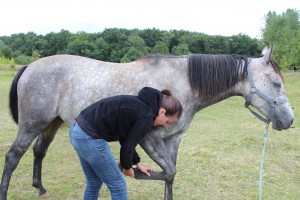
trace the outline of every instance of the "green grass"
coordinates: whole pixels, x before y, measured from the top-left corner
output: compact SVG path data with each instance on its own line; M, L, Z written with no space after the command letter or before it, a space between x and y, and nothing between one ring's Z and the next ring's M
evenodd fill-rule
M174 184L174 200L189 199L197 200L202 199L212 200L219 199L258 199L259 162L263 140L264 124L257 120L244 106L244 100L240 97L234 97L203 110L196 115L187 133L183 135L180 146L177 167L177 173ZM291 104L294 108L295 120L292 129L280 132L270 129L270 135L265 152L263 186L263 199L275 200L300 199L300 127L300 74L294 73L285 73L286 82L285 88ZM68 140L68 128L64 126L59 129L43 163L43 184L50 194L52 199L59 200L72 199L81 199L85 184L83 174L77 157ZM0 171L3 170L5 155L16 137L17 127L12 120L8 108L8 93L11 81L16 71L0 71ZM30 148L23 157L12 177L8 194L8 199L39 199L36 189L32 187L32 165L33 161L32 148ZM164 193L164 182L156 181L134 180L126 177L128 185L129 196L131 200L163 199ZM159 170L142 150L138 148L143 161ZM101 199L110 200L108 189L104 186L101 191ZM117 143L110 143L117 158L119 147Z

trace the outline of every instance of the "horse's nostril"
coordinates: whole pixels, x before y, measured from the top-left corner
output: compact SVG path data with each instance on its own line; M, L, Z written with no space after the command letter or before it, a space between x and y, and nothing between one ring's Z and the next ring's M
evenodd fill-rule
M292 125L293 124L293 120L292 119L290 125Z

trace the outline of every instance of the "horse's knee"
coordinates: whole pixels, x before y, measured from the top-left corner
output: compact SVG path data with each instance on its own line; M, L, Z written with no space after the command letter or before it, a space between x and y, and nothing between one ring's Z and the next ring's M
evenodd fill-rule
M167 170L169 171L165 171L165 176L164 177L165 181L173 181L175 176L177 172L176 168L172 169Z

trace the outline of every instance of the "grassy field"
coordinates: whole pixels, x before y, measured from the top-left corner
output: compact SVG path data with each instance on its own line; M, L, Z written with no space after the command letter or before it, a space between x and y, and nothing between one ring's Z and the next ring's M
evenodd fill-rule
M211 200L220 199L258 199L259 162L263 140L264 124L259 121L244 108L244 100L240 97L233 97L201 111L196 115L190 128L183 136L179 152L177 167L178 171L174 184L174 200L180 200L185 199L192 200L207 199ZM270 129L270 137L268 141L265 154L264 169L263 199L274 200L281 200L300 199L300 73L289 73L284 75L286 80L285 88L291 104L294 108L295 116L293 128L280 132ZM68 128L64 125L59 130L55 139L49 149L43 164L43 184L50 194L52 200L81 199L85 183L78 159L68 140ZM8 108L8 93L12 79L16 72L7 70L8 71L0 71L0 170L2 174L5 156L16 136L18 126L11 119ZM12 177L8 194L8 199L26 199L30 200L39 199L36 189L32 187L32 169L33 159L32 148L30 148L23 157ZM129 191L129 200L150 200L163 199L164 181L152 181L134 180L126 177ZM143 161L159 170L139 147L139 151ZM107 188L103 187L101 191L101 199L108 200L110 196ZM117 158L119 147L117 143L110 143Z

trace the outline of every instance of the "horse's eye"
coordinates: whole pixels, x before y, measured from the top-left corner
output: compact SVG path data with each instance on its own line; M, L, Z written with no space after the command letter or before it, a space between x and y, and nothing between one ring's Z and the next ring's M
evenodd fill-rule
M281 86L281 83L275 82L274 81L273 85L278 88L282 87Z

